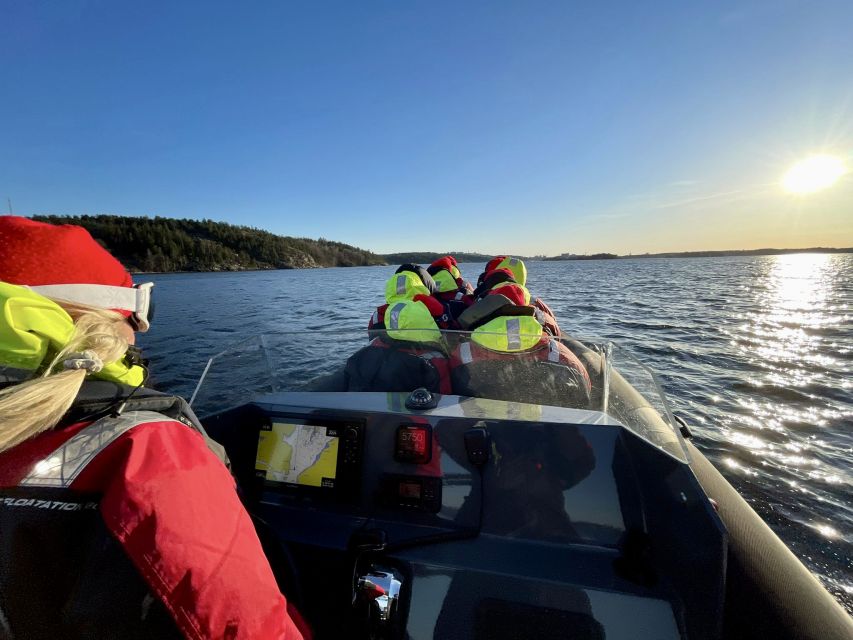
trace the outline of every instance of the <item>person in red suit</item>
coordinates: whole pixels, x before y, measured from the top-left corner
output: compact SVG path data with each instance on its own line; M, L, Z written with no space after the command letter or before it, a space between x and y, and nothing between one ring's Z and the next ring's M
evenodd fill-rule
M0 216L0 552L0 638L272 638L292 640L310 637L310 629L280 592L249 516L239 500L221 448L209 439L184 400L144 389L147 371L131 348L136 331L147 331L153 310L150 284L135 286L125 268L81 227L49 225L18 217Z

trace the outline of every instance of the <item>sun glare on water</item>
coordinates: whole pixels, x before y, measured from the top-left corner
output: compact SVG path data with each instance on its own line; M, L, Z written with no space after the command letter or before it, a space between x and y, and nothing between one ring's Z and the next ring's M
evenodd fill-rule
M828 155L815 155L798 162L791 167L782 178L781 183L785 190L795 194L809 194L830 187L849 170L841 158Z

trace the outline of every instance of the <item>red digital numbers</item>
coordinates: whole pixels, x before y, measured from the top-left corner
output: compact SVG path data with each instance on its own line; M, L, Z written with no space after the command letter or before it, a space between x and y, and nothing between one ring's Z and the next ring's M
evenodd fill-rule
M395 459L401 462L423 464L429 462L431 455L431 428L427 425L402 425L397 429L395 452Z

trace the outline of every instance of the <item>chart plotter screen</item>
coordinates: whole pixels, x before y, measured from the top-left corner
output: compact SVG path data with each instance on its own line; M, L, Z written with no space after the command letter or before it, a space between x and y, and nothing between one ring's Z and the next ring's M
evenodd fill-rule
M340 442L339 429L335 427L304 424L292 422L274 422L261 428L255 466L256 476L268 482L304 486L327 488L334 488L337 480L338 455Z

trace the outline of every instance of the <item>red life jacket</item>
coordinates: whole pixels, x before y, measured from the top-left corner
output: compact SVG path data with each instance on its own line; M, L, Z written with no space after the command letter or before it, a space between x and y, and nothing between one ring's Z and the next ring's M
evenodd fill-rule
M472 292L475 299L480 299L496 286L507 282L516 283L512 273L509 269L502 268L486 271L480 275L476 289Z
M45 433L0 454L0 558L0 590L6 624L15 637L124 637L122 630L152 629L153 637L171 637L177 629L184 638L230 637L296 639L311 636L301 619L282 597L249 517L236 494L234 480L198 431L175 419L152 411L127 411L120 416L68 425ZM137 607L123 599L140 576L143 586ZM91 539L101 529L106 545Z
M485 348L470 340L461 342L452 353L450 359L451 379L455 394L531 403L584 408L588 406L591 390L589 374L584 366L571 350L558 340L543 335L535 348L521 352L500 352ZM542 363L551 364L555 367L542 367Z

